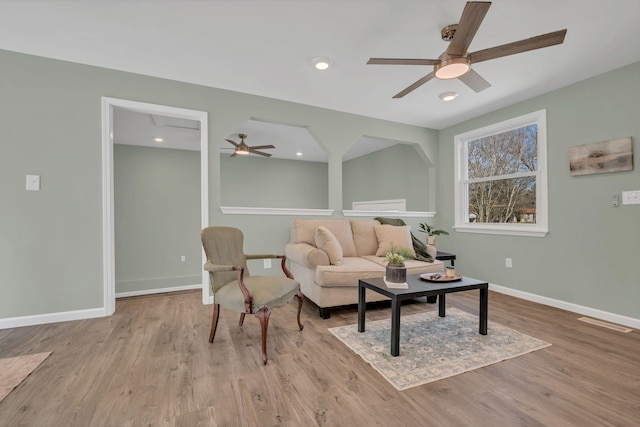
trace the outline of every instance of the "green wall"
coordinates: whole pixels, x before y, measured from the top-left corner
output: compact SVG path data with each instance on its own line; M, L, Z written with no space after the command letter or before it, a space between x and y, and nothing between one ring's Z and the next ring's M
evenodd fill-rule
M199 237L201 227L200 208L200 152L115 144L114 149L114 183L115 267L116 293L158 289L170 287L201 284L201 248ZM185 255L185 262L180 261Z
M428 199L428 190L429 176L427 167L412 145L397 144L387 148L343 162L343 209L352 209L353 201L366 201L379 200L406 199L408 211L427 211L429 206Z
M237 156L232 158L227 154L220 154L221 196L221 205L236 207L302 208L313 209L328 209L328 163L244 156Z
M484 278L497 285L569 303L640 319L640 275L632 268L640 258L640 205L611 206L611 198L622 191L640 189L639 146L640 132L640 64L639 62L440 131L440 164L454 165L454 135L542 109L547 109L548 157L549 233L544 238L458 233L439 239L441 249L456 252L458 257L456 264L461 273ZM569 175L568 150L571 146L608 140L631 135L634 142L634 171L574 177ZM450 196L454 191L453 168L441 168L439 172L438 226L453 229L454 201ZM513 269L505 268L505 257L513 258Z
M0 319L103 308L101 144L101 97L105 96L208 112L209 144L209 196L210 224L236 226L244 230L247 253L281 252L288 239L291 216L222 215L219 144L249 118L305 126L328 154L328 206L337 217L342 206L342 157L362 135L417 144L432 164L453 165L453 135L544 108L547 112L549 165L549 234L543 238L532 238L455 233L438 239L439 248L458 253L457 267L464 274L481 277L503 287L640 319L640 280L633 268L640 253L640 205L611 207L611 196L623 190L640 189L637 142L640 135L640 64L638 63L440 131L421 128L272 99L0 50L0 273ZM636 169L632 172L573 177L569 176L567 147L631 135L634 141ZM439 227L453 231L453 168L429 168L429 210L439 212L432 222ZM43 186L40 192L25 191L25 174L40 174ZM513 269L504 268L504 257L513 258ZM406 221L415 227L420 220L410 218Z
M289 237L290 216L225 215L221 213L220 146L227 137L250 118L306 127L328 154L328 209L342 209L342 157L362 135L417 144L434 163L438 156L438 131L251 95L0 50L0 300L0 320L29 316L97 309L104 307L103 292L101 97L110 97L208 112L209 146L209 199L210 225L239 226L245 234L245 246L248 253L282 252ZM42 178L42 191L25 191L25 174L39 174Z

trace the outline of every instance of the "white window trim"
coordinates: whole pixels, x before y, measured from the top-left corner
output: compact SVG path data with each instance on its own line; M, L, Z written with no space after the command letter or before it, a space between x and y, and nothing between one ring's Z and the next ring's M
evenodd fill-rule
M479 233L536 237L544 237L548 232L548 192L547 169L547 139L546 110L545 109L454 136L455 151L454 158L455 179L454 188L455 219L453 228L459 232ZM465 221L466 194L464 188L464 175L467 170L467 165L463 163L466 157L464 153L467 141L476 139L526 126L533 123L537 123L538 175L536 182L536 224L520 224L470 223Z

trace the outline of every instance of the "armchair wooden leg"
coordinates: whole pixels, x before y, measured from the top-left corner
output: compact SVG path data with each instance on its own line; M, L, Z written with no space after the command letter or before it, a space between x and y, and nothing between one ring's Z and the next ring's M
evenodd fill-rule
M261 324L262 338L262 359L264 364L266 365L268 360L267 355L267 335L268 325L269 319L271 312L267 307L263 306L254 315L259 318Z
M213 343L215 337L220 311L219 304L213 304L213 314L209 340L210 343Z
M245 317L245 313L241 313L240 316L239 322L239 326L243 326L243 324Z
M304 326L300 321L300 315L304 299L304 295L302 293L300 289L296 295L298 299L297 323L301 332L304 328Z

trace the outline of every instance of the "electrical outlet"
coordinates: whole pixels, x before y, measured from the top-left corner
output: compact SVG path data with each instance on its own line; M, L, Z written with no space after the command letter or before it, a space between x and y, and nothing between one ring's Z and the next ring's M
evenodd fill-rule
M269 269L272 268L271 261L271 259L266 259L262 260L264 261L264 267L265 269Z
M618 207L619 205L619 197L617 193L612 195L612 207Z
M510 258L506 258L505 260L505 264L506 268L512 268L512 259Z
M622 194L622 204L625 205L636 204L640 204L640 190L636 190L638 191L623 191Z
M40 175L26 175L26 190L35 191L40 191Z

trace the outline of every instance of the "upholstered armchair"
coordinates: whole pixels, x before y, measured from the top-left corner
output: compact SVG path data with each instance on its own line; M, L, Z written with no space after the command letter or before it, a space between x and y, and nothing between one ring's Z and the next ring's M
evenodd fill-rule
M260 321L262 333L262 359L264 364L268 361L266 344L268 325L271 309L287 304L295 295L298 299L297 322L300 331L304 328L299 319L304 298L299 285L285 265L286 259L284 255L246 255L243 251L243 234L238 228L214 226L202 229L201 238L207 260L203 268L209 272L210 287L214 297L213 316L209 339L210 344L214 341L221 306L241 313L239 323L242 327L246 314L254 314ZM287 277L277 276L251 276L248 271L246 261L250 259L268 259L280 259L283 273Z

